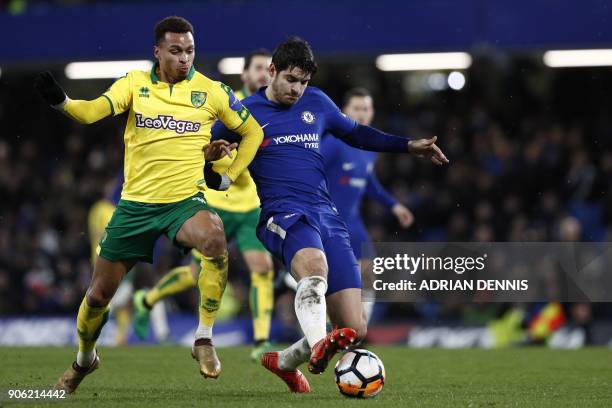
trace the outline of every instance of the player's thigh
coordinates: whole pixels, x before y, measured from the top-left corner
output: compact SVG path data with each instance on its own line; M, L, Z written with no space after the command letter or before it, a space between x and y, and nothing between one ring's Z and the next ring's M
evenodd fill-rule
M312 247L299 249L292 258L291 265L291 273L295 280L299 283L300 280L311 276L319 276L327 279L328 270L325 253L320 249Z
M218 255L226 250L226 244L223 225L221 220L218 215L211 211L205 210L199 210L189 218L182 223L176 234L174 239L181 247L188 248L196 248L206 256L211 256Z
M336 292L326 297L328 314L333 325L339 327L349 327L357 331L358 338L362 339L366 335L367 331L361 300L361 289L357 288L348 288Z
M110 261L98 255L92 277L87 293L88 301L89 305L95 307L102 307L108 304L115 293L125 275L135 264L136 260L120 261Z
M342 230L338 230L324 240L324 250L327 258L327 262L329 270L327 281L328 281L328 287L327 296L331 295L341 290L354 288L361 289L361 274L359 265L352 250L347 232Z
M160 207L149 207L142 203L120 200L106 228L98 248L98 257L111 262L135 260L152 263L155 243L162 232L157 223L163 213L164 209Z
M328 272L327 260L322 240L319 231L302 219L290 227L287 232L283 249L283 258L286 265L290 265L291 273L297 282L306 277L313 276L319 276L327 278Z
M327 265L321 237L319 231L312 226L298 213L279 213L267 219L267 223L260 223L257 229L257 236L271 254L282 260L285 266L290 269L292 275L297 281L308 276L327 276Z

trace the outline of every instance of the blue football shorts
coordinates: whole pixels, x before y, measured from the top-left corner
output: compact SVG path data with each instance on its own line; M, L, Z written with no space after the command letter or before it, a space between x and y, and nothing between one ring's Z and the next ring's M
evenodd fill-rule
M263 216L257 229L257 235L268 251L283 261L286 267L290 269L291 261L296 253L303 248L318 248L325 253L328 265L328 275L327 279L328 287L326 295L330 295L344 289L353 288L361 288L361 276L359 266L352 248L346 225L339 215L326 211L314 213L302 211L286 212L269 213Z

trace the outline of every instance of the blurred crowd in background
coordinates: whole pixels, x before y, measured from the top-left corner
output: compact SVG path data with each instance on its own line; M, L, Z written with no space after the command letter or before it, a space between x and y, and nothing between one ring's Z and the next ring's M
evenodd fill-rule
M403 231L393 216L375 202L364 202L361 209L374 241L611 241L612 216L612 140L608 101L601 89L612 81L612 76L604 69L550 70L519 57L503 63L480 57L466 73L467 85L463 90L416 91L408 73L383 73L361 60L350 63L322 59L320 71L312 84L324 89L340 106L344 92L355 86L365 86L373 93L376 110L375 126L389 132L418 138L434 135L451 162L446 168L423 165L405 156L381 154L375 169L383 185L415 214L415 224ZM47 316L75 312L91 277L90 247L87 231L87 213L90 206L103 196L122 169L124 116L88 126L78 125L46 106L31 89L32 72L0 79L0 315L38 314ZM378 307L375 319L468 319L486 308L485 318L500 314L505 305L438 307L407 304L385 304ZM137 271L135 286L148 286L174 265L188 262L167 242L161 242L155 266L141 265ZM238 256L232 257L230 273L237 314L247 314L248 275ZM109 85L109 81L62 81L71 96L95 98ZM291 295L279 286L276 316L292 316ZM193 293L180 296L173 304L177 309L194 310L197 299ZM201 65L202 71L239 88L239 77L222 77ZM596 313L608 316L605 308Z

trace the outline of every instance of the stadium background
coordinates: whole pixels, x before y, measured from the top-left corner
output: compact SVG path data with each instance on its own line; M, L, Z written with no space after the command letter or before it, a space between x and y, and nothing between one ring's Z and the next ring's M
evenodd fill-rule
M543 64L542 53L548 49L605 48L612 44L611 9L605 1L560 2L550 1L381 1L373 2L336 1L286 2L273 1L191 2L132 1L128 2L66 1L0 1L0 163L0 345L65 344L75 342L73 319L91 274L87 236L87 211L121 169L123 156L122 136L125 119L108 119L91 126L79 126L49 108L33 91L30 80L37 71L51 69L72 98L93 98L112 83L111 79L71 80L63 73L67 62L152 58L152 25L168 14L185 15L196 27L197 69L238 89L239 75L223 75L217 64L224 57L239 57L258 47L272 48L289 34L301 35L312 44L321 68L311 83L325 90L340 105L343 93L354 86L364 86L373 93L376 110L375 126L393 133L422 137L436 134L452 165L442 169L418 165L410 159L381 154L376 170L381 182L415 213L416 222L409 230L400 230L389 213L372 201L361 207L374 241L610 241L612 218L612 142L610 120L612 73L609 67L551 68ZM370 342L409 344L415 346L487 346L491 325L512 306L503 304L397 304L377 304L369 336ZM565 305L566 323L549 345L575 348L587 343L612 345L612 310L608 304ZM446 80L452 70L387 72L376 67L375 58L382 53L468 51L473 60L469 68L460 70L466 85L455 91ZM229 266L236 306L216 328L220 344L241 344L249 341L248 276L236 255ZM168 301L172 340L189 344L194 323L195 292ZM291 295L278 281L273 339L286 341L296 337ZM174 265L187 262L166 242L161 242L154 267L138 266L135 286L148 286ZM103 343L112 343L113 323L105 327Z

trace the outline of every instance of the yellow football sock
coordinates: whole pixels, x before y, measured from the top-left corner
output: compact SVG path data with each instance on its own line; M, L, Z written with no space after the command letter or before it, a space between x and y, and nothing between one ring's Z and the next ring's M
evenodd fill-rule
M86 296L80 306L77 317L77 331L79 338L79 351L85 353L89 353L93 351L97 340L105 323L108 321L109 313L109 307L92 307L87 304Z
M116 341L117 345L123 345L127 344L128 329L129 329L131 321L131 317L130 312L127 308L123 307L114 313L117 324Z
M145 296L146 303L152 307L160 300L166 297L179 293L196 286L196 282L193 278L190 265L187 265L174 268L161 278L157 284L150 290L149 290Z
M215 257L202 256L201 261L201 268L198 279L198 286L200 293L199 323L208 327L212 327L217 315L225 288L227 283L228 273L228 255L226 251L223 255Z
M274 299L273 298L273 271L269 271L264 273L251 273L251 284L249 302L253 320L254 341L264 341L269 339Z

